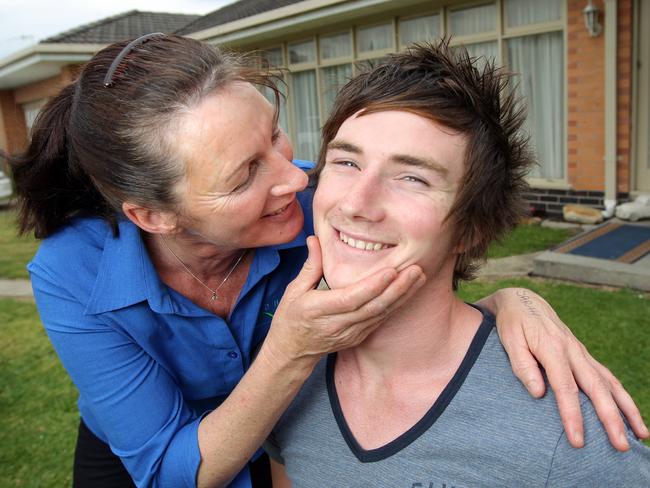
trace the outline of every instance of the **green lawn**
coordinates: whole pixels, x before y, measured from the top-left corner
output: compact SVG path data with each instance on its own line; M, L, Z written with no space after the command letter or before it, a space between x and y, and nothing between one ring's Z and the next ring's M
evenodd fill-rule
M0 213L0 278L13 279L28 279L28 274L25 268L26 264L34 255L38 247L38 241L31 237L18 237L14 220L16 214L11 210L2 210Z
M500 258L513 255L525 254L544 250L559 244L570 237L576 234L578 231L574 229L558 229L543 227L539 225L531 224L522 224L506 235L500 243L495 243L488 249L488 258Z
M63 487L71 485L72 460L78 416L75 390L54 352L38 319L34 303L5 299L0 299L0 367L2 372L0 379L0 484L3 488L16 487Z

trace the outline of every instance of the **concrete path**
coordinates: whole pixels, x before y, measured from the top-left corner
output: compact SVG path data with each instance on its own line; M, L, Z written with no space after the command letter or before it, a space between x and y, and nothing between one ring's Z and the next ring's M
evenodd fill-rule
M17 280L0 279L0 297L23 298L31 298L33 295L30 281L21 279Z

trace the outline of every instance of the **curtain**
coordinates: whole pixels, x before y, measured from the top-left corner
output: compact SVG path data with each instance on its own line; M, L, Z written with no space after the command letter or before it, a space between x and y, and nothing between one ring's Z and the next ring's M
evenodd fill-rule
M421 41L430 41L440 37L440 15L433 15L404 20L400 22L399 27L400 44L404 46Z
M286 105L286 93L287 91L285 83L279 80L276 83L277 88L284 96L280 97L279 117L278 120L279 125L283 130L284 132L288 134L287 112ZM267 98L271 104L275 105L276 102L274 93L269 87L262 86L261 89L262 94Z
M320 41L320 55L323 60L352 56L352 52L351 37L349 32L344 33L328 36L321 36Z
M393 47L393 43L392 39L393 33L393 29L391 24L383 24L378 26L366 27L357 29L357 47L359 52L370 52L380 50L389 49Z
M451 10L449 14L449 25L450 33L456 36L470 35L478 33L495 31L497 22L497 13L495 4L489 4L455 10Z
M311 41L301 42L302 43L289 44L288 48L289 50L289 60L291 64L295 64L307 62L313 62L316 60L315 49L315 42L310 40Z
M487 42L468 44L463 46L472 58L476 58L476 67L481 70L482 70L488 61L492 62L496 64L499 60L498 45L497 41L491 41Z
M346 65L341 65L323 68L321 71L321 90L323 107L323 114L325 118L328 115L338 92L352 76L352 68L351 64L344 64Z
M320 141L318 101L316 82L316 74L314 70L292 73L292 97L293 116L295 135L294 146L296 158L314 161L317 157Z
M511 69L518 74L518 93L523 96L528 110L525 130L529 134L540 165L531 170L531 176L543 178L556 179L564 179L564 129L563 125L564 115L564 82L563 40L561 31L544 34L515 38L508 41L508 54Z
M507 26L513 27L542 22L552 21L561 19L562 13L562 0L507 0L506 5Z

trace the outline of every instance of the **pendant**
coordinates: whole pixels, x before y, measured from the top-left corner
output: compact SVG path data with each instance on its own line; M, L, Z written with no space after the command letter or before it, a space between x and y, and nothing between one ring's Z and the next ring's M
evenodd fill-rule
M217 295L216 291L213 291L211 298L212 302L213 301L217 299Z

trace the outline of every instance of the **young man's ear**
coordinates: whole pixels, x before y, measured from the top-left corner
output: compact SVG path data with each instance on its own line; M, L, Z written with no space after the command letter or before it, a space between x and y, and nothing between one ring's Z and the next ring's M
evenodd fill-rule
M151 233L171 233L176 227L177 221L177 217L174 213L157 210L153 210L133 203L125 202L122 205L122 210L126 217L137 226L146 232Z

